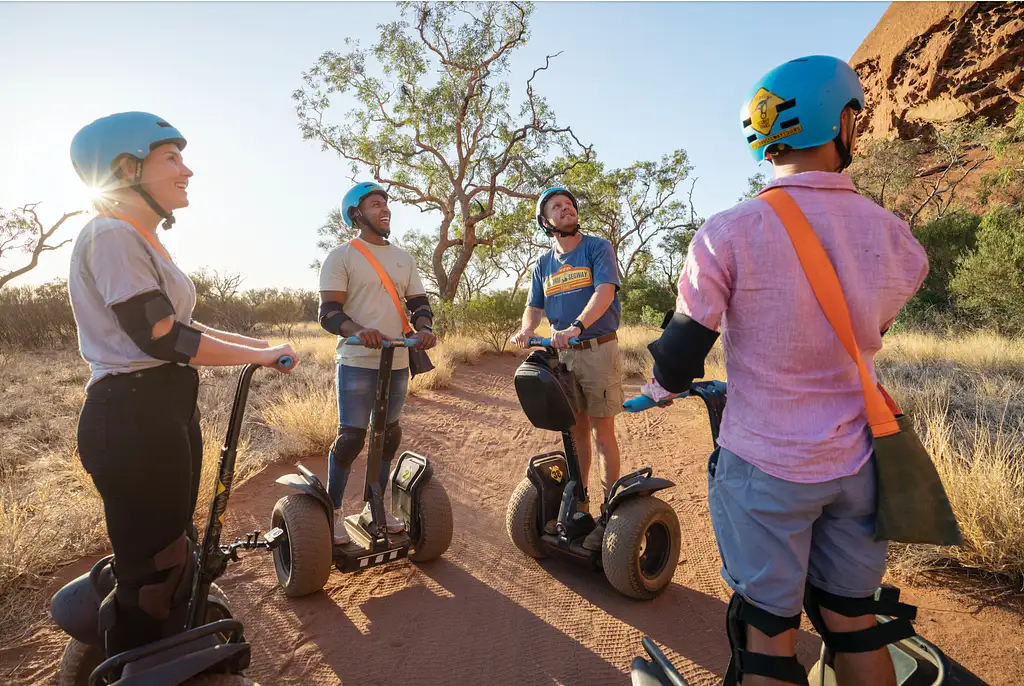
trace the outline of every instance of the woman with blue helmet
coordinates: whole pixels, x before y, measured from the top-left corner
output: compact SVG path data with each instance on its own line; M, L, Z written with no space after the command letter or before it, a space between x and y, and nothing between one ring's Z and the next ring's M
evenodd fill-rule
M864 93L855 70L834 57L812 56L784 63L764 75L747 93L740 116L744 138L755 161L770 160L776 177L760 195L708 219L693 238L679 279L676 311L667 319L660 338L649 346L654 360L653 378L642 391L657 400L670 398L704 375L704 360L721 332L730 390L716 449L708 463L709 507L722 562L721 574L734 592L727 611L727 634L732 653L725 684L808 684L807 673L795 657L796 635L804 609L835 658L833 670L839 684L895 685L895 675L886 645L912 635L907 606L884 596L874 599L886 568L887 541L875 539L875 463L862 386L856 366L818 304L783 221L763 194L776 201L786 196L799 208L835 269L849 308L857 346L869 371L885 331L922 283L928 268L926 254L903 221L857 193L845 170L852 160L857 112L864 108ZM876 613L900 617L885 625L877 625Z
M197 499L202 459L202 441L197 404L199 366L259 364L290 373L276 364L283 355L296 356L289 345L270 347L266 342L212 329L191 319L197 296L192 281L174 262L155 233L162 219L166 229L174 223L173 211L188 206L187 188L193 174L181 157L187 142L178 130L159 117L143 112L126 112L103 117L80 129L71 143L71 160L81 179L98 193L97 213L77 235L70 263L69 292L78 330L80 353L92 369L77 430L79 456L103 500L106 524L114 555L116 588L102 603L99 626L109 656L183 630L194 565L195 533L192 518Z

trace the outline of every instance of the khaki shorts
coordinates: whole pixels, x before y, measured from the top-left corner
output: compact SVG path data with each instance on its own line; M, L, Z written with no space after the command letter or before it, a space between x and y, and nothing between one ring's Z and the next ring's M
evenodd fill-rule
M574 374L581 403L581 410L593 417L613 417L622 411L622 405L625 399L622 383L622 364L617 339L600 344L596 349L585 349L581 350L567 349L559 350L559 357Z

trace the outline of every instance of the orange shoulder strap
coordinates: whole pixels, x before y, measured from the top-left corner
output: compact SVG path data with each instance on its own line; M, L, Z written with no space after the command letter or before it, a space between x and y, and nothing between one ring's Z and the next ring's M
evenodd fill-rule
M393 283L389 276L367 247L359 239L352 239L348 243L363 255L371 265L377 273L383 285L389 294L401 318L404 334L408 335L414 332L407 318L406 314Z
M796 202L782 188L771 188L758 195L768 203L780 218L792 242L804 272L824 313L844 347L857 364L865 402L868 420L873 434L876 438L899 433L897 422L882 390L873 384L856 342L849 313L838 277L830 260Z

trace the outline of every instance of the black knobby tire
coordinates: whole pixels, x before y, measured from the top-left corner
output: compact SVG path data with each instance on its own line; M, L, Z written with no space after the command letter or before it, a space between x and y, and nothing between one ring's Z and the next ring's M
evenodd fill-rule
M288 597L297 597L311 594L323 589L331 572L333 543L331 539L330 526L324 507L312 497L300 494L293 494L281 498L275 505L272 516L272 527L281 527L285 532L280 545L273 552L274 564L279 583Z
M71 638L64 650L59 667L57 676L58 686L88 686L89 678L92 672L104 659L104 651L102 646L90 645ZM231 617L230 604L226 595L222 589L214 583L210 584L209 596L216 598L223 604L223 608L209 603L206 621L211 622ZM219 636L223 642L227 642L228 636Z
M638 496L621 503L612 513L603 536L602 563L606 577L613 587L624 595L638 599L651 599L661 594L671 581L679 557L681 533L677 515L667 503L653 496Z
M548 556L541 542L537 524L537 511L539 500L537 489L528 478L524 478L517 486L510 498L506 513L506 529L510 538L519 550L532 557L540 559Z
M58 686L88 686L89 677L92 672L104 659L104 651L102 647L83 643L75 639L71 639L66 646L59 666L57 680Z
M439 558L449 547L453 536L454 524L450 501L443 485L434 476L426 482L419 492L419 505L418 540L412 541L408 557L412 562L427 562Z

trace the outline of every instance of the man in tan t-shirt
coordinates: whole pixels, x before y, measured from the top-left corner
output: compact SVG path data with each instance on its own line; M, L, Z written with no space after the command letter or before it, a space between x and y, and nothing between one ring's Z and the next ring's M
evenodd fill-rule
M342 499L352 465L364 445L375 396L380 359L381 341L403 337L402 317L374 267L354 245L347 243L331 250L321 266L319 322L325 330L339 336L336 352L339 425L338 435L329 452L328 491L335 509L335 543L341 545L350 542L343 522ZM419 340L417 349L429 349L437 343L431 329L433 316L414 260L408 252L387 242L391 218L386 191L376 183L360 183L351 189L343 198L342 211L345 223L361 232L356 240L367 248L389 276L410 314L408 320L417 333L409 337ZM400 415L408 389L409 373L408 350L395 348L389 393L388 412L380 474L381 493L385 490L392 462L401 441ZM386 512L387 531L397 533L404 529L404 523ZM358 335L363 345L347 345L344 339ZM370 512L368 502L363 513Z

